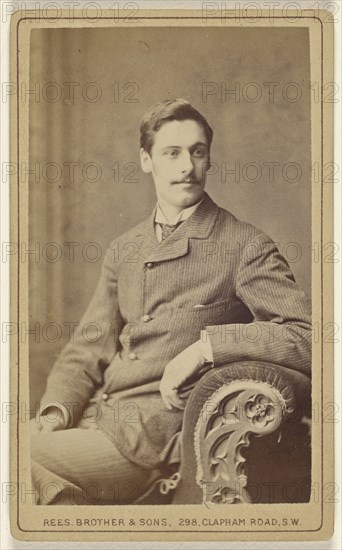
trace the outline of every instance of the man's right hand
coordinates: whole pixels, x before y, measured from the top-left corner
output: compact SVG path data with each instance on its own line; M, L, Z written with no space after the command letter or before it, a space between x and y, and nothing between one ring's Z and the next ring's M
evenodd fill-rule
M55 406L48 407L39 417L31 419L30 424L30 431L32 435L40 433L48 433L54 431L61 430L66 428L66 422L64 416L62 412L59 408Z

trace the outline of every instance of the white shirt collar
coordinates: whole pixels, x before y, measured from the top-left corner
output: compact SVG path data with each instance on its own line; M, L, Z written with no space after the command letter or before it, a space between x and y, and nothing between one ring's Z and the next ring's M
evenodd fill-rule
M197 209L200 205L204 199L204 196L200 201L194 205L190 207L183 209L177 216L170 220L167 220L163 212L158 203L155 218L155 223L158 223L174 225L189 218Z

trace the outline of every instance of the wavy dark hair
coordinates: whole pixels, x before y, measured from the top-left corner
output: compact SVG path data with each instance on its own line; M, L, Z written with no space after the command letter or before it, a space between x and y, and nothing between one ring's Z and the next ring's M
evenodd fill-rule
M165 122L175 120L193 120L197 122L202 126L207 139L209 149L211 145L213 136L213 131L204 116L200 113L186 100L180 98L176 99L168 99L157 103L151 106L144 114L140 125L140 145L144 150L150 154L153 144L154 136Z

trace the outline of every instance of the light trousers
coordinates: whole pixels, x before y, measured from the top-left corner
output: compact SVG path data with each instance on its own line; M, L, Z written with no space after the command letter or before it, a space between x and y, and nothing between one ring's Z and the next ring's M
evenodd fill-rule
M44 505L49 504L63 505L70 504L80 505L121 504L128 504L133 502L147 490L153 482L161 474L159 470L147 470L135 464L122 455L100 429L86 429L77 428L47 433L39 433L31 436L31 463L33 488L35 492L35 503Z

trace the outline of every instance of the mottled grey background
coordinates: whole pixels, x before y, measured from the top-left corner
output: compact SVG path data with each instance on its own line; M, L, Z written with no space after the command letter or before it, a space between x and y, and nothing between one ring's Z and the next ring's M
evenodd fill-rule
M238 217L259 227L275 240L287 258L300 285L310 295L311 226L310 109L309 38L307 29L295 28L182 28L41 29L31 32L30 87L37 92L30 99L30 168L37 172L29 177L30 246L40 246L38 261L30 260L30 321L37 334L30 337L30 374L32 403L39 399L54 358L69 338L68 323L77 323L85 309L96 284L104 251L110 241L149 214L155 203L153 182L139 168L139 121L145 110L154 102L167 97L184 97L207 117L214 130L212 159L219 173L208 176L207 190L213 199ZM204 82L211 82L215 93L204 100L202 91ZM297 182L289 182L297 174L293 167L285 168L288 163L299 165L302 173ZM236 90L236 95L221 96L221 87ZM233 175L223 173L222 168L238 169L237 182ZM269 163L275 163L273 179ZM262 95L254 102L256 92ZM273 88L274 98L268 91ZM95 241L96 246L86 246ZM69 252L74 246L74 256Z

